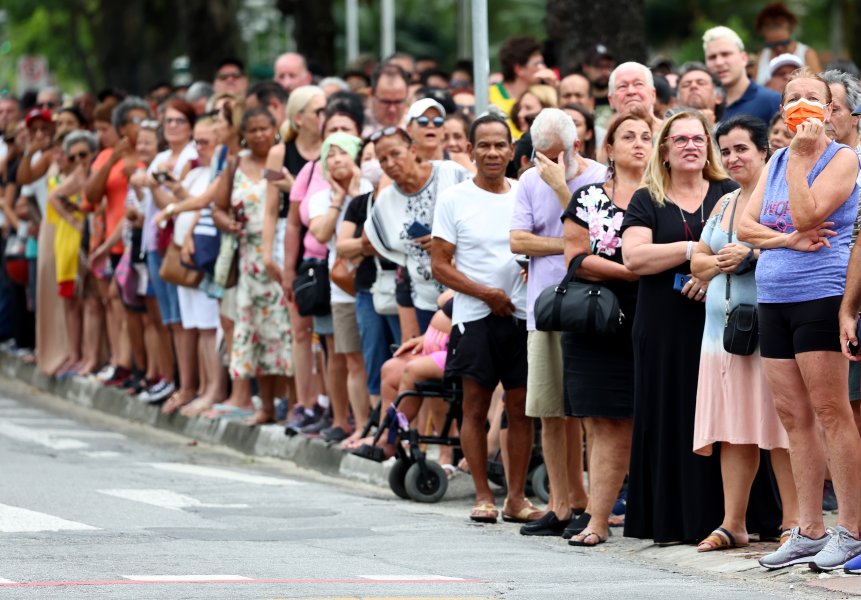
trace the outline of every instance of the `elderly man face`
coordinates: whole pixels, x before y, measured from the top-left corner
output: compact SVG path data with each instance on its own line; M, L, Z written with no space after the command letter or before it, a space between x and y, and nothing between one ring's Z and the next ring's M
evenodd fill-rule
M57 110L62 104L62 100L58 91L52 88L46 88L38 92L36 102L36 106L39 108L44 108L53 111Z
M0 131L5 131L8 126L18 121L21 117L18 104L13 98L0 98Z
M275 67L275 80L289 93L298 87L311 84L312 80L311 73L308 71L306 61L302 55L294 53L287 53L282 55L276 60Z
M650 85L644 68L632 66L617 71L612 92L609 98L609 102L614 111L620 114L626 114L638 108L645 111L649 115L653 114L656 97L656 93L654 87Z
M708 109L713 110L719 102L712 77L709 73L699 70L693 70L684 74L680 79L678 85L679 104L682 106L700 109Z
M859 117L850 115L854 108L847 105L846 91L842 84L829 84L832 95L832 113L825 126L825 131L828 136L839 143L847 144L853 147L858 144L858 129Z
M224 64L216 73L213 88L216 94L223 93L227 93L241 97L245 96L248 86L248 80L238 65L232 64Z
M578 74L571 74L562 79L559 86L560 105L564 106L565 104L576 103L580 104L591 110L594 110L594 100L590 94L590 82L585 76Z

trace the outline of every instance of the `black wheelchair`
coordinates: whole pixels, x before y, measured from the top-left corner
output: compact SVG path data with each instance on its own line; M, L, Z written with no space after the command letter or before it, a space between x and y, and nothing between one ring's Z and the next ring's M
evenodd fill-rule
M426 452L421 448L425 445L460 446L459 435L448 435L455 423L460 431L462 419L462 391L459 379L445 379L415 382L415 389L401 392L387 412L374 437L373 445L365 445L353 451L354 455L379 462L385 461L384 451L377 444L384 434L388 436L388 442L396 445L395 462L388 476L389 488L399 497L425 503L434 503L443 498L448 488L448 478L444 469L436 462L427 458ZM439 435L424 435L410 425L398 409L402 400L409 397L428 398L440 398L447 402L449 409ZM408 441L407 448L403 446L402 441ZM366 425L366 434L371 428Z

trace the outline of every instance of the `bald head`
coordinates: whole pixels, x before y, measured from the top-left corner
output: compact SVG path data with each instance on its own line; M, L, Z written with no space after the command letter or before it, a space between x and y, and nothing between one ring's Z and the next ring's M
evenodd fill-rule
M285 53L278 57L274 64L275 79L281 87L289 93L298 87L311 84L312 80L311 72L309 72L305 58L301 54L295 53Z

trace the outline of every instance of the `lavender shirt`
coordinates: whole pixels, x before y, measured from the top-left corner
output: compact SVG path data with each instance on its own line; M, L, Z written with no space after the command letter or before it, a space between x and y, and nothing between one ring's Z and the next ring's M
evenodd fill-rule
M762 250L756 269L757 296L760 303L782 303L807 301L843 295L850 252L850 240L854 222L857 216L859 187L857 183L847 199L825 220L835 223L831 229L838 233L830 239L831 248L824 247L814 252L805 252L784 248ZM760 217L761 224L782 233L792 233L795 229L789 209L789 194L786 172L789 158L788 147L777 151L769 163L767 180ZM810 186L839 150L848 147L832 141L807 176L807 182Z
M532 167L520 177L510 230L526 230L538 236L562 238L563 232L562 214L563 208L554 192L541 178L536 169ZM535 331L534 305L538 296L546 287L558 284L566 274L564 255L530 257L527 287L527 331ZM606 166L585 158L587 165L577 177L568 181L569 190L573 191L590 183L603 182L606 175Z

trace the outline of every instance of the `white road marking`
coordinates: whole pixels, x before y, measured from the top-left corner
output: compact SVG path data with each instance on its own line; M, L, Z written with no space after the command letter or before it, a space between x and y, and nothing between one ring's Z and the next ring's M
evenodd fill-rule
M18 582L16 582L11 580L0 578L0 584L14 584Z
M94 438L117 439L126 439L125 435L119 433L111 432L88 430L65 429L53 428L40 428L39 431L51 437L62 436L67 436L79 438Z
M411 575L360 575L361 578L376 581L466 581L462 578L441 576L437 575L409 574Z
M81 451L80 454L87 457L97 459L111 458L115 458L123 456L123 454L119 452L111 451Z
M248 504L218 504L204 503L192 497L176 493L172 491L163 489L107 489L103 490L96 490L100 493L137 502L148 504L171 510L181 510L185 508L248 508Z
M235 575L210 575L123 575L122 577L131 581L152 582L189 582L210 581L214 582L221 581L251 581L251 578Z
M4 504L0 504L0 532L14 533L52 531L81 530L97 530L98 528L81 523L67 520L47 514Z
M302 485L299 482L280 478L250 474L218 468L196 465L180 463L147 463L151 466L157 469L178 473L223 479L246 483L274 486L293 486Z
M0 420L0 435L2 435L16 440L38 444L56 450L77 450L88 448L90 445L82 441L73 439L56 437L43 433L41 430L18 426L8 421Z

